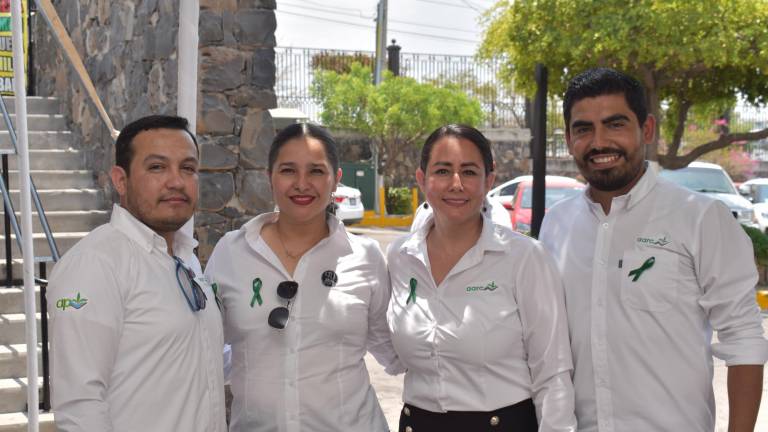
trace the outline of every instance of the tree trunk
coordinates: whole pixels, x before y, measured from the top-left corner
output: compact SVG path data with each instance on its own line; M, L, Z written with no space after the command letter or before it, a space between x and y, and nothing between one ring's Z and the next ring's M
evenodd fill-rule
M651 143L646 146L646 160L658 161L660 132L660 127L662 119L661 116L661 110L659 96L658 92L655 87L651 88L647 88L646 99L649 110L649 114L653 116L656 120L655 126L654 137Z

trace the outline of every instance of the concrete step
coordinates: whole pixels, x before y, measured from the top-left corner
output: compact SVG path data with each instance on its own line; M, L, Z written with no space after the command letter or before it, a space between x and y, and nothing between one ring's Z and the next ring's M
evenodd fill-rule
M29 151L29 160L30 170L81 170L85 166L84 153L80 151L71 149L62 150L60 149L49 149L39 150L33 149ZM19 156L10 156L8 162L9 170L19 170Z
M31 170L31 175L37 190L52 189L94 188L96 183L93 172L88 170ZM20 189L20 182L19 171L13 170L9 170L9 189Z
M26 339L25 322L25 315L22 313L8 314L4 313L0 315L0 345L4 345L25 344ZM37 336L38 340L41 340L40 328L40 314L37 312ZM0 406L2 403L3 397L0 395ZM12 412L10 411L4 411L0 408L0 412Z
M59 252L62 256L73 246L88 233L86 232L54 232L53 235ZM34 254L39 257L42 256L50 256L51 252L44 234L40 233L35 233L33 242ZM22 259L22 254L16 243L15 235L12 235L12 257L15 259ZM5 236L0 234L0 256L4 261L5 255ZM0 275L4 280L5 274ZM20 275L22 273L14 273Z
M65 117L59 114L28 114L27 119L28 131L63 131L68 129ZM6 130L8 129L5 123L5 120L0 113L0 130ZM10 114L11 121L16 129L16 114Z
M27 347L25 343L24 344L0 345L0 379L16 378L21 377L25 377L27 373ZM38 343L38 369L42 376L42 344Z
M27 385L27 378L11 378L9 379L0 379L0 413L6 413L23 412L26 407L27 395L26 397ZM38 384L41 394L42 392L42 378L38 378Z
M28 145L30 149L68 149L73 147L74 139L71 131L28 131ZM13 149L9 131L5 130L0 130L0 149Z
M0 414L0 432L28 432L27 421L27 414L20 412L16 412L14 413L10 413ZM40 413L38 417L39 423L39 432L55 432L54 416L52 412L47 412L43 413Z
M0 286L0 312L8 314L23 314L25 309L24 304L24 294L23 287L8 287ZM36 307L39 312L40 305L39 298L40 296L40 290L39 286L35 286ZM22 275L20 268L19 273L15 273L20 279Z
M43 208L46 213L58 211L89 210L103 210L109 207L103 191L99 189L74 189L52 189L38 190L38 194L40 198ZM21 207L20 200L20 191L16 190L9 191L14 211L19 212ZM31 207L35 212L34 202Z
M28 113L37 114L56 114L60 112L59 98L32 96L28 96L26 99ZM3 100L9 113L15 113L15 97L11 96L3 96Z
M27 115L27 123L28 131L66 131L68 128L65 117L59 114L30 114ZM0 112L0 130L8 130L5 120ZM16 114L10 114L11 121L15 128L17 128Z
M52 232L81 232L90 231L100 225L106 223L109 219L109 212L106 210L78 210L50 211L46 210L45 214ZM32 216L33 222L33 232L43 232L37 212L33 212ZM0 227L2 227L2 219L4 215L4 211L0 211ZM21 214L17 209L16 213L17 221L20 221Z

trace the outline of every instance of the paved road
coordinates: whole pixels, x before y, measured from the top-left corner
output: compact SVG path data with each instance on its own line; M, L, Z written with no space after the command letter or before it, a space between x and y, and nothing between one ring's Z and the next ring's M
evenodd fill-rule
M396 431L402 402L402 375L395 377L387 375L382 368L369 354L366 361L371 377L371 381L377 393L391 430ZM716 413L717 417L716 432L727 432L728 410L726 376L727 378L727 370L722 361L715 359L714 365L715 369L713 382L716 401ZM361 235L365 235L377 240L381 244L383 251L397 237L405 233L401 230L373 229L361 229L353 228L352 231ZM768 373L764 376L762 404L755 431L768 431ZM766 333L768 334L768 315L764 315L763 324Z

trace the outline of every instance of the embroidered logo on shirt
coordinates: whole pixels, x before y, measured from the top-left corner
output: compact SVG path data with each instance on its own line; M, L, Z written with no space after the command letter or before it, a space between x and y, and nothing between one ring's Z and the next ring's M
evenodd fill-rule
M470 286L466 287L466 291L468 292L487 291L493 291L497 289L499 287L495 284L495 280L490 282L484 286Z
M86 305L88 301L88 299L80 296L82 295L78 292L76 298L62 298L56 301L56 307L63 311L70 307L76 309L80 309Z
M671 242L666 235L657 238L647 237L637 237L636 242L641 244L645 244L663 247Z

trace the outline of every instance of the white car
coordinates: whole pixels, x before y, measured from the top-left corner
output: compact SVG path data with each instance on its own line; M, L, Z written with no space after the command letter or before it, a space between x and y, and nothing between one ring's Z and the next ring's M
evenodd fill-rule
M767 234L768 234L768 178L759 178L755 179L749 180L739 185L739 192L752 202L757 220L760 230Z
M364 207L361 198L361 193L359 189L349 187L339 183L334 195L335 214L343 221L345 225L353 224L362 221L364 213Z
M687 167L675 170L661 170L659 176L694 191L707 194L721 201L727 205L738 222L747 226L759 228L752 203L738 193L731 179L722 167L716 164L701 162L692 162Z

